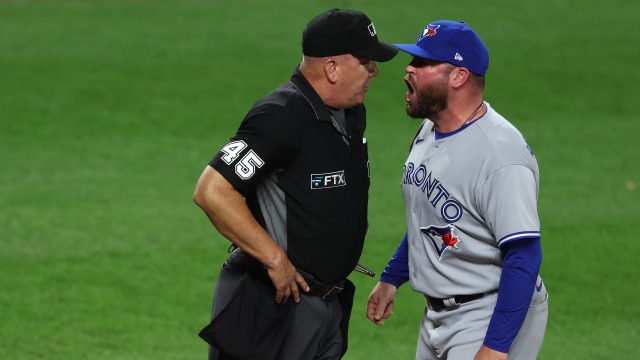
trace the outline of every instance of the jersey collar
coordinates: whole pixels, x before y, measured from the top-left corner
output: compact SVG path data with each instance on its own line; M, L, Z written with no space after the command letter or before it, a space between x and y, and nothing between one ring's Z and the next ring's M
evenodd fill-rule
M331 115L326 105L324 104L319 96L297 67L290 79L290 84L297 90L298 90L307 101L313 109L317 119L321 121L331 122Z
M469 126L473 124L474 123L469 123L464 125L458 129L455 130L450 132L440 132L434 128L435 136L435 140L438 140L452 136L460 132Z
M462 131L468 127L481 120L486 116L489 111L489 108L487 103L485 103L487 107L487 111L482 116L475 120L471 122L466 124L459 128L453 131L449 132L439 132L439 131L435 129L435 125L433 128L435 135L435 140L438 140L452 136Z

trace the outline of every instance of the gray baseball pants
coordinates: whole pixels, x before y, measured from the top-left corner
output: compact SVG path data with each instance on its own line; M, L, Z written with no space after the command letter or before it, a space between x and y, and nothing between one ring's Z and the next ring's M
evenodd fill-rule
M416 360L472 360L482 344L497 300L497 293L483 298L465 303L454 309L437 312L427 308L420 329L416 356ZM535 360L542 344L546 327L548 312L548 295L544 287L539 291L535 291L524 322L517 336L512 345L508 356L509 360Z

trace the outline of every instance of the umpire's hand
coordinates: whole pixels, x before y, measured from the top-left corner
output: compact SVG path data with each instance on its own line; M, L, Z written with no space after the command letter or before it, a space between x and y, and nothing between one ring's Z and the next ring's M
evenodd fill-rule
M276 289L276 302L286 302L292 293L295 301L299 303L299 294L298 285L309 292L308 285L289 260L286 253L256 220L248 207L244 198L219 172L210 166L206 166L199 180L194 193L194 202L202 208L218 231L233 243L237 245L255 259L266 266L268 274Z
M273 283L276 290L275 297L275 301L278 303L286 302L292 294L296 303L300 302L300 296L299 287L303 289L305 292L309 292L309 287L303 277L297 271L286 255L286 254L283 250L276 259L275 261L270 264L265 264L270 278Z

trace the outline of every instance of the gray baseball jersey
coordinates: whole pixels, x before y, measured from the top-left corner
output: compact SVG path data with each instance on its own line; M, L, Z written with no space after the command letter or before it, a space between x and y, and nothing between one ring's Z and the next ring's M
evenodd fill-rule
M402 185L408 229L410 283L414 290L436 298L448 298L458 295L483 293L497 290L501 273L501 245L524 238L540 238L540 226L537 211L539 175L536 159L519 131L485 102L488 111L484 116L454 132L445 134L436 133L433 122L426 120L412 145L412 149L405 164Z

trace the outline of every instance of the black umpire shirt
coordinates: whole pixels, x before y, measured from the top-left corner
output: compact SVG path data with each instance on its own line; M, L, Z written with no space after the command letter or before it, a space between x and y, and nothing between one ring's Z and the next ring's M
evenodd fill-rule
M345 279L354 268L361 254L367 229L367 213L369 178L367 146L364 134L366 123L364 106L360 105L341 111L329 110L299 70L295 70L290 80L265 97L257 101L246 116L237 132L209 164L219 172L244 196L253 215L257 220L287 253L289 258L296 267L315 276L320 282L333 283Z

